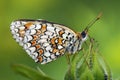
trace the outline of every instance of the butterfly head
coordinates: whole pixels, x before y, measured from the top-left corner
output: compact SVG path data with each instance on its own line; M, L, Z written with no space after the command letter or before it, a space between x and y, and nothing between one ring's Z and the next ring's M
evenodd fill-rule
M79 40L85 42L83 41L87 40L88 34L86 31L82 31L82 32L77 33L78 37Z
M88 35L86 31L83 31L80 33L82 41L85 41L86 40Z

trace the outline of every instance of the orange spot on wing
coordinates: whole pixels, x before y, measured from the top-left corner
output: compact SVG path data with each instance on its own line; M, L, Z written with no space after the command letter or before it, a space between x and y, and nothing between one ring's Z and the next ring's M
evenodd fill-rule
M42 32L45 32L47 28L46 24L42 24L41 29Z
M33 23L31 22L29 22L24 25L26 29L29 29L32 24L33 26Z
M36 41L34 40L32 41L31 42L32 46L35 45L36 45Z
M38 51L40 55L44 53L43 49L42 48L38 50Z
M64 35L64 31L62 30L60 30L59 33L59 34L61 37L63 33Z
M33 36L33 40L37 40L38 38L38 36L34 35Z
M38 56L39 63L40 62L44 61L43 60L42 56Z
M24 30L20 30L19 33L21 37L24 37L25 33L25 31Z
M54 53L59 52L57 51L59 50L54 48L52 51L52 53Z
M58 51L62 54L64 54L65 50L66 49L62 49Z
M38 49L42 47L39 45L34 46Z
M55 44L55 42L56 38L54 37L50 40L51 44Z
M41 31L39 30L38 29L36 34L38 35L41 34Z
M64 40L62 38L58 38L58 44L62 44L62 40Z

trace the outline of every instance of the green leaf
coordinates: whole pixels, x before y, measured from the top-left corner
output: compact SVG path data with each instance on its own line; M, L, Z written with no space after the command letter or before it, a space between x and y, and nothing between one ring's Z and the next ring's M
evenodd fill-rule
M94 80L94 78L88 66L86 59L88 57L84 58L84 56L79 62L78 66L77 64L76 73L76 80ZM83 62L82 60L83 58Z
M30 79L31 80L53 80L53 79L45 75L40 69L38 71L36 68L36 70L27 66L20 64L16 64L12 65L13 70L18 73L21 74L21 75L26 77Z
M111 71L108 65L105 60L100 54L100 52L99 54L95 46L93 47L92 47L90 51L90 55L88 61L88 63L90 67L90 69L94 77L94 80L112 80Z
M96 55L100 66L104 73L104 78L107 78L107 80L112 80L112 73L110 69L110 68L105 60L101 54L97 53Z
M105 80L104 77L104 71L102 67L100 65L98 59L97 61L96 53L92 53L93 55L91 59L92 59L91 62L93 64L89 64L92 65L91 69L90 69L93 75L94 79L95 80ZM93 61L92 62L92 60L93 60Z
M76 61L77 63L79 58L78 56L77 58L78 54L77 52L73 57L72 59L73 59L71 63L68 68L68 70L66 74L64 79L67 80L75 80L75 77L76 73L75 75L76 69L76 63L77 65Z
M76 53L73 57L71 63L71 65L69 65L69 68L65 76L65 80L77 80L81 79L81 75L83 79L85 75L83 77L83 74L87 72L84 71L86 70L88 73L89 71L90 70L87 71L87 69L86 69L88 66L86 62L86 58L88 57L88 53L84 54L84 51L82 55L82 53ZM88 75L88 74L87 73L87 75ZM90 74L90 76L91 76L91 75Z
M90 47L87 47L80 52L81 53L76 53L73 57L71 63L71 65L69 65L69 68L65 76L65 80L112 80L111 73L111 71L108 65L104 59L99 53L98 55L98 52L96 48L98 46L94 45L93 45L92 41L89 46ZM80 54L82 53L83 55Z

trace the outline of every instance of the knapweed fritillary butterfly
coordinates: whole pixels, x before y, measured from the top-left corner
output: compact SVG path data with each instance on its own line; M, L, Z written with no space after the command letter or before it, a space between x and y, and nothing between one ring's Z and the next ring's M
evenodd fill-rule
M75 32L67 27L63 25L51 22L49 22L45 20L37 20L23 19L17 20L12 22L10 27L12 34L14 38L24 49L30 57L36 61L34 62L41 62L39 63L44 64L52 61L57 59L60 56L64 55L66 53L70 54L74 54L81 49L81 46L82 44L87 38L88 33L87 33L90 26L100 18L100 15L99 15L81 32Z

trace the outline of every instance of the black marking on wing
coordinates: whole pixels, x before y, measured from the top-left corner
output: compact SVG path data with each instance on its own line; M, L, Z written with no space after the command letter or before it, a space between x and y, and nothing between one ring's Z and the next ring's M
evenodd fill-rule
M19 19L14 21L24 21L28 22L31 21L36 22L34 21L45 23L58 24L64 26L65 26L64 24L60 24L55 22L50 22L46 20L42 19L38 20L40 19L37 20L31 19ZM66 27L67 27L68 26L66 26Z

